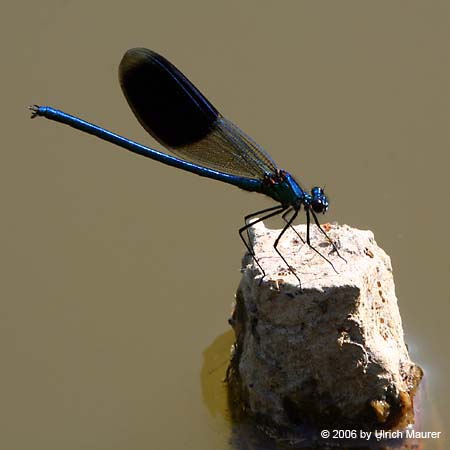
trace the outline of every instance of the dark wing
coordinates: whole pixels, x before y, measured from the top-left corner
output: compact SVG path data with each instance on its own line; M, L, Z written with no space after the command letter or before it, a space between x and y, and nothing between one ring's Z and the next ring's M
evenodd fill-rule
M267 152L231 122L224 118L180 71L162 56L150 50L141 48L127 50L120 64L119 73L121 87L130 106L141 125L159 142L173 153L193 163L230 174L255 178L261 178L267 173L274 173L278 168Z

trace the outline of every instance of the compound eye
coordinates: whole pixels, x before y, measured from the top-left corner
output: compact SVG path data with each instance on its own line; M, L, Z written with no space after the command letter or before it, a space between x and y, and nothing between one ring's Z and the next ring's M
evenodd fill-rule
M321 195L313 200L312 205L311 205L314 212L319 213L324 213L327 211L329 204L326 196L325 195Z
M315 213L322 213L326 211L327 207L326 205L322 203L322 200L316 200L312 202L312 207Z
M329 205L323 189L319 187L314 187L311 191L312 200L311 205L312 208L315 213L325 213L327 210Z

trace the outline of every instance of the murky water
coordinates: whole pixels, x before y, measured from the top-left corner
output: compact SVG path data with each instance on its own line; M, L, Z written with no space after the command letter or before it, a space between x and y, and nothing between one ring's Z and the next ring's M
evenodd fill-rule
M149 161L45 120L30 121L26 106L32 103L51 104L147 144L156 146L134 119L119 89L116 70L123 52L129 47L147 46L167 56L188 75L220 111L244 129L305 186L324 185L332 203L327 219L374 231L377 242L391 255L404 328L412 356L425 370L426 399L421 414L424 430L444 432L438 441L422 440L423 449L445 448L450 417L447 411L449 362L448 205L449 37L447 2L297 2L160 2L84 2L44 0L6 6L2 17L3 77L2 228L1 375L0 446L5 449L64 450L224 449L239 448L227 414L223 377L232 336L227 321L238 282L242 248L237 232L245 214L271 205L267 199Z

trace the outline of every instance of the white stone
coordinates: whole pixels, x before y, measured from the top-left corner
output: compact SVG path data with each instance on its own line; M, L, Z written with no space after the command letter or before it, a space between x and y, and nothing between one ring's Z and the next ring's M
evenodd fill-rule
M301 286L272 247L280 231L267 229L260 222L249 231L256 257L267 275L262 279L260 270L248 253L243 261L243 276L237 293L236 304L231 323L235 331L236 341L229 379L240 394L240 401L247 412L271 426L289 429L302 424L354 424L362 427L383 428L401 427L413 422L412 398L422 375L421 369L410 360L405 342L395 291L390 258L376 243L372 232L328 224L323 226L345 260L341 259L317 227L312 227L311 244L332 262L338 274L327 261L303 243L292 230L288 230L280 242L279 250L294 269L301 281ZM306 239L305 225L296 227L297 232Z

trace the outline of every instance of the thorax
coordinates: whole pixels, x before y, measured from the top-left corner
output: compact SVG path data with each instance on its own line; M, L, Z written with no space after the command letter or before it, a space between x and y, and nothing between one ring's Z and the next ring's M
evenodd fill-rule
M274 174L267 174L264 180L264 188L263 193L275 200L283 205L291 205L298 209L300 207L305 194L301 187L289 173L283 170L279 170Z

